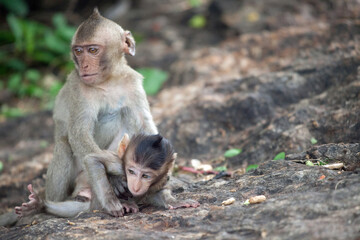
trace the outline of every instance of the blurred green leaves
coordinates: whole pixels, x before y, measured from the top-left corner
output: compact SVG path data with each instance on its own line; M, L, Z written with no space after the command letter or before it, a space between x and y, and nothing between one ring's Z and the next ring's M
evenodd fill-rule
M26 20L16 15L24 16L12 10L6 19L10 30L0 30L0 78L5 80L4 87L9 89L12 93L19 97L36 97L47 101L54 98L62 85L62 80L73 67L72 63L69 56L71 39L76 29L68 25L66 20L62 14L55 14L52 19L52 26L50 27L35 21ZM60 78L55 80L50 84L46 84L43 80L45 74L50 71L55 71ZM1 4L5 5L4 2L11 2L0 0ZM40 71L43 67L46 71ZM9 9L12 7L5 6ZM23 2L16 0L15 2Z
M12 108L6 105L2 105L0 109L0 116L2 116L6 118L13 118L20 117L25 115L23 111L20 109L16 108Z
M275 156L273 160L285 160L285 152L281 152L279 153Z
M155 68L140 68L136 70L145 77L144 78L143 84L146 94L152 96L158 93L161 88L163 84L168 78L168 73L159 69Z
M13 13L19 16L23 16L22 17L26 16L29 10L26 1L22 0L0 0L0 5L4 6L8 11Z
M206 19L203 15L197 14L198 15L194 15L189 21L189 26L193 28L198 28L196 29L204 28L206 25Z
M200 0L188 0L188 4L193 8L200 7L202 5L202 1Z
M318 140L317 142L317 138L316 140L313 136L310 140L311 144L314 144L312 145L317 144Z
M257 164L252 164L248 166L247 165L246 172L249 172L250 170L257 169L259 165Z
M225 152L224 155L226 158L230 158L238 155L242 152L242 149L238 149L232 148L234 149L230 149Z

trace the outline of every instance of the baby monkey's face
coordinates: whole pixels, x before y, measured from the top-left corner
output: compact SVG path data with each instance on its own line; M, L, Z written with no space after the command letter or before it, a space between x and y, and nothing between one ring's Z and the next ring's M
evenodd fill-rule
M149 188L151 185L156 179L158 175L157 172L149 168L147 168L135 163L136 162L130 161L132 162L127 163L125 168L128 187L129 190L135 198L143 195L149 190Z

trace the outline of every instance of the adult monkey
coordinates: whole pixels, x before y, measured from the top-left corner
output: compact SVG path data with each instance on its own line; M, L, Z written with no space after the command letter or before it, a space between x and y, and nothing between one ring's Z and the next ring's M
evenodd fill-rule
M85 172L93 193L99 200L104 210L114 216L122 216L123 208L107 180L103 186L95 180L100 178L104 179L107 171L116 171L116 169L105 169L104 165L94 162L87 162L87 169L84 163L87 155L92 154L102 155L107 162L118 162L117 157L113 154L117 149L117 144L125 132L131 136L138 133L157 134L157 129L152 118L145 92L142 86L142 76L127 65L124 54L135 55L135 42L130 32L124 30L117 24L101 16L96 8L91 16L79 26L72 40L72 56L76 69L70 73L66 83L59 93L56 99L53 117L55 122L55 142L54 157L48 168L45 190L45 200L60 202L68 199L76 187L77 177L81 172ZM98 164L96 174L87 171L88 167L92 169L94 164Z

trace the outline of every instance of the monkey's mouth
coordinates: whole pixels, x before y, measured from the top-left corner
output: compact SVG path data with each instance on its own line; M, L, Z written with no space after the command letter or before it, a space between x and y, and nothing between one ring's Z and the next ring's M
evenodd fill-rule
M84 74L81 76L82 78L91 77L97 75L97 73L92 73L94 74Z
M94 77L95 76L98 74L96 73L92 74L85 74L81 75L81 77L84 83L88 84L92 84L94 81L95 80Z

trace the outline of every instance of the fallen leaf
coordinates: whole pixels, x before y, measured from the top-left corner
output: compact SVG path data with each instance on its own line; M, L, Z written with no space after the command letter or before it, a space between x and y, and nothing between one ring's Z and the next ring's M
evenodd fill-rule
M312 161L308 160L306 162L307 167L308 166L314 166L314 163Z
M279 153L275 156L273 160L284 160L286 155L285 156L285 152L281 152Z
M313 136L310 140L311 144L316 144L318 142L317 139L316 140Z
M237 149L233 148L235 149L230 149L225 152L224 155L226 158L230 158L235 156L241 153L242 151L242 149Z
M236 192L238 190L236 189L231 189L230 192Z
M325 177L325 175L323 175L319 177L319 180L323 180Z

